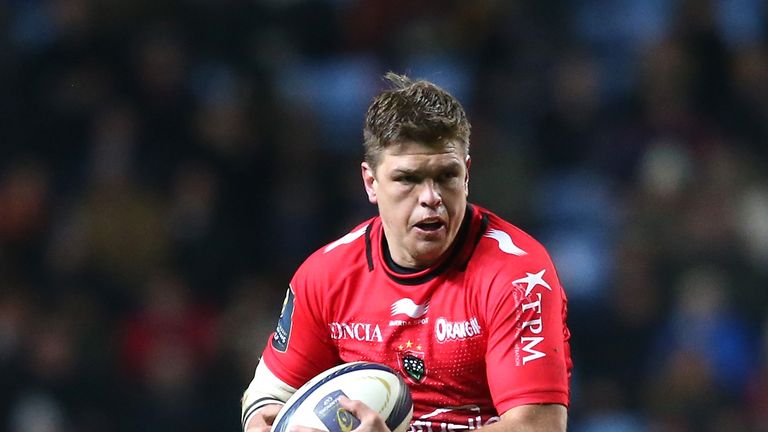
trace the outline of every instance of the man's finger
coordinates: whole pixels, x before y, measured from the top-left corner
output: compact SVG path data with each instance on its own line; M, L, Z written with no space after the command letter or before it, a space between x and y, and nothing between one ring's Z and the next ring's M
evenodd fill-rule
M351 400L345 396L340 396L338 400L340 405L345 409L354 415L359 418L364 413L360 411L363 410L368 407L359 401Z
M324 432L322 430L310 427L298 425L294 425L290 427L288 432Z
M348 411L357 418L362 421L366 419L375 419L380 418L379 413L368 406L364 403L358 400L351 400L344 396L339 397L339 405Z
M261 416L267 424L271 425L279 412L284 405L278 404L271 404L265 406L258 411L261 415Z

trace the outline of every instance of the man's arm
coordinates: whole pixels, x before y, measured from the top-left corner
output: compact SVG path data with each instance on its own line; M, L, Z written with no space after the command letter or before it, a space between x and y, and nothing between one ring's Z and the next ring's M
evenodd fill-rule
M283 403L297 390L285 383L273 374L262 359L257 367L253 378L242 399L242 407L241 418L243 429L247 431L266 430L269 429L256 429L255 426L264 427L271 426L272 422Z
M570 334L566 324L567 312L567 298L561 286L554 266L543 248L530 243L527 247L529 254L519 267L511 267L507 276L512 281L492 291L496 294L489 305L485 321L489 323L489 339L486 361L487 380L497 412L502 413L499 425L493 424L493 430L520 431L564 431L567 420L567 407L570 395L569 384L572 365L569 342Z
M530 404L528 405L523 405L512 408L503 414L500 421L487 425L482 428L483 432L565 432L567 423L567 410L565 406L558 404Z

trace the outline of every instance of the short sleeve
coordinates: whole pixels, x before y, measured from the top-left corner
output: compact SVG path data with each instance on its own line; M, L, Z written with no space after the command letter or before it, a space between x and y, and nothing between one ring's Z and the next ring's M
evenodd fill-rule
M310 278L306 268L300 268L294 276L288 289L276 327L267 344L262 357L271 371L285 383L297 388L321 372L339 363L336 346L332 343L322 316L324 308L318 287L321 283Z
M572 365L569 344L570 334L566 324L567 300L549 256L543 251L525 258L505 269L504 278L498 278L488 301L488 325L490 330L486 356L488 382L494 404L500 414L516 406L528 404L555 403L567 406L569 402L569 382Z

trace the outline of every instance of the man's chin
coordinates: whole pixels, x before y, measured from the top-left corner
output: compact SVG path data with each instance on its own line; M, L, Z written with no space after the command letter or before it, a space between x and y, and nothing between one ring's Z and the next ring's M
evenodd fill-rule
M422 242L415 248L415 252L412 256L417 263L419 267L425 268L430 266L440 259L447 249L443 242Z

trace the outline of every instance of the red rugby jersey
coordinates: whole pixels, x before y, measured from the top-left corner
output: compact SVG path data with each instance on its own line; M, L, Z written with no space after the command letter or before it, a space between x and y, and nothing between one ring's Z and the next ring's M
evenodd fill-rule
M467 213L453 247L442 261L418 273L397 273L383 248L383 230L379 217L368 220L343 237L315 252L300 266L292 280L276 330L262 357L274 375L296 389L319 373L339 363L361 360L383 363L400 372L409 384L415 404L412 431L473 429L498 420L500 413L519 405L537 403L568 404L571 362L566 321L566 299L553 264L543 246L524 232L481 207L468 204Z

